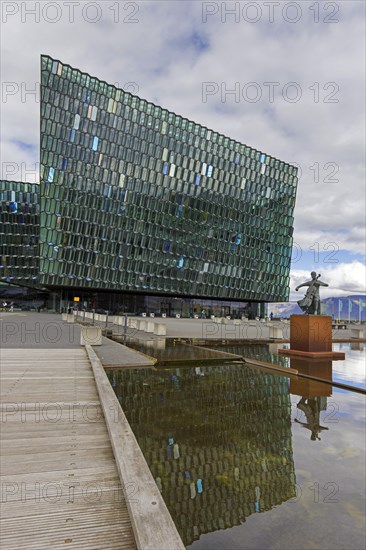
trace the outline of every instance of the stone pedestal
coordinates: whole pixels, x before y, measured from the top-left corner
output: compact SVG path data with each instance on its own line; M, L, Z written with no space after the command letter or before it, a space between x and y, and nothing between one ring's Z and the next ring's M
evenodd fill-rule
M306 315L292 315L290 319L290 349L295 350L309 352L332 352L332 320L330 316Z
M164 323L155 323L154 326L154 334L157 335L162 336L166 336L166 324Z
M278 326L268 325L269 327L269 338L272 339L283 339L283 331L282 327Z
M290 350L279 350L280 354L293 355L297 355L307 357L322 357L344 359L344 353L332 352L332 319L330 316L316 315L292 315L290 318Z
M98 346L102 345L102 331L101 327L91 326L81 326L80 343L82 346L89 345L94 346Z
M351 338L354 339L361 339L364 337L363 330L364 329L356 328L351 328Z

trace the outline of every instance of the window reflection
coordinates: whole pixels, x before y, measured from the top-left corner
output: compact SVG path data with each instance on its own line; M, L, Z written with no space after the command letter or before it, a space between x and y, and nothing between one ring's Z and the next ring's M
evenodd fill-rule
M269 376L264 373L236 366L209 367L161 368L157 371L113 371L109 375L117 396L120 400L185 545L189 545L202 534L240 524L252 514L266 511L296 496L296 482L292 449L291 426L291 402L286 378ZM187 417L183 411L194 411L195 421L187 426ZM170 428L166 432L167 421Z

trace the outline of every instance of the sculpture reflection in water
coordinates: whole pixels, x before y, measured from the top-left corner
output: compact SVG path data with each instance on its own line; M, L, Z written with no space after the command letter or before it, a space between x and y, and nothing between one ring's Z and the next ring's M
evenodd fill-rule
M297 404L297 408L304 413L307 422L303 422L296 417L294 421L312 432L310 438L312 441L321 440L320 435L321 432L330 429L320 425L320 413L327 410L327 397L332 396L332 386L315 380L298 378L296 379L291 379L290 386L290 392L295 395L300 395L301 399ZM332 380L332 361L328 359L323 360L317 359L291 358L291 367L298 370L299 373L324 379L331 382Z
M301 396L296 408L305 415L306 422L302 422L302 415L294 421L311 431L311 441L320 440L319 433L330 428L320 425L320 413L327 410L327 397L332 396L332 386L314 379L290 378L290 394ZM289 366L287 357L277 355L278 351L284 344L273 344L265 345L261 344L255 345L226 346L221 348L228 352L237 354L275 364L282 366ZM292 357L290 360L290 367L297 369L299 373L332 382L332 361L326 358L316 359L312 359L300 357Z
M113 371L109 375L114 388L185 545L189 545L203 534L242 524L250 514L266 511L296 496L291 427L291 403L287 378L270 375L258 370L236 365L149 370Z
M294 421L300 424L311 431L311 440L320 440L319 433L324 430L328 430L329 428L320 425L320 410L326 410L327 406L325 397L318 397L308 398L302 397L297 405L297 408L303 411L306 417L307 422L302 422L296 418Z

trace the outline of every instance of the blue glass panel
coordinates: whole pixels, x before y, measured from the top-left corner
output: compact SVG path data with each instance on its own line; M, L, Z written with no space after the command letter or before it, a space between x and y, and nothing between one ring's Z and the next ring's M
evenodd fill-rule
M70 141L73 142L74 142L75 136L75 129L71 129L70 136Z
M202 481L202 479L197 479L197 491L199 494L203 492Z
M182 256L180 256L178 261L177 268L179 269L183 267L184 261L184 257Z
M200 175L196 175L195 184L198 185L200 184Z
M260 162L263 163L264 163L265 159L265 154L261 154L260 158Z
M92 148L95 151L97 151L99 140L99 138L95 136L93 139Z
M163 174L166 175L168 174L169 170L168 164L165 162L163 166Z

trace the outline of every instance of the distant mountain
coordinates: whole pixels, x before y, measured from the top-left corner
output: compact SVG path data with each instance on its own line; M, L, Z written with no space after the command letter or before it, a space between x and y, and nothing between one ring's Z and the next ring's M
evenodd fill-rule
M358 321L361 316L361 321L366 321L366 295L352 295L347 297L330 297L322 300L322 313L331 316L335 319L349 320L354 320ZM289 302L273 303L268 304L268 315L272 312L274 317L281 318L287 318L294 314L301 314L302 312L296 301Z

